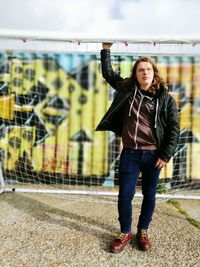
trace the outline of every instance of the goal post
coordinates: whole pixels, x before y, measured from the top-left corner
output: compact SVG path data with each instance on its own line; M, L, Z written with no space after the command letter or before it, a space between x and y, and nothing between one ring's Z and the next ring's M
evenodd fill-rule
M53 51L64 52L68 52L97 53L101 48L101 42L110 42L114 44L114 52L122 54L134 54L138 55L147 54L151 55L156 54L163 55L190 55L199 56L200 42L200 36L175 36L162 36L157 35L153 36L136 36L133 38L128 37L114 38L107 37L103 38L97 38L85 36L70 35L64 32L45 31L29 31L7 30L0 29L0 49L24 51L28 51L49 52Z
M100 64L100 51L102 47L101 42L112 42L112 67L124 77L129 77L134 61L141 55L147 55L154 59L163 78L168 85L170 93L174 96L178 107L181 132L180 139L176 152L167 167L162 170L158 187L157 198L169 198L200 199L200 175L199 168L200 140L200 38L185 38L157 37L125 39L96 38L67 37L63 34L0 31L0 152L1 158L0 179L0 192L19 192L54 193L106 195L117 195L118 187L118 173L119 155L121 148L121 141L119 137L110 132L96 132L95 128L111 103L114 91L102 78ZM138 191L137 195L142 196Z

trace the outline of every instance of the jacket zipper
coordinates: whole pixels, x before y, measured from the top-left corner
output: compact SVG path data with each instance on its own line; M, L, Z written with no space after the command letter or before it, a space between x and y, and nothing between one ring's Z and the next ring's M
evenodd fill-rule
M135 134L134 139L136 148L135 146L136 150L138 147L136 140L137 139L137 135L139 124L139 117L141 105L143 100L145 96L142 95L141 98L138 108L137 115L137 119L136 123Z
M123 99L121 101L118 105L116 105L114 109L110 112L109 117L112 116L113 113L120 108L132 93L131 91L130 93L128 93L126 97Z

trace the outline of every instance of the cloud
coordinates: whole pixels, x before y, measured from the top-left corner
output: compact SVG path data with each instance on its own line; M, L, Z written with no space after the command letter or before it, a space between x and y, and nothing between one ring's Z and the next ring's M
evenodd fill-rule
M147 1L143 0L137 3L132 3L130 2L122 6L123 10L124 20L123 25L120 29L120 31L124 30L125 33L130 34L131 29L130 24L132 27L132 34L136 34L157 35L155 34L164 35L183 35L199 34L199 25L200 19L198 14L200 7L200 2L197 0L170 0L166 1L162 0L151 0Z
M198 13L200 9L200 1L196 0L115 0L103 0L99 1L93 0L20 0L0 0L1 9L0 24L1 29L11 29L37 31L50 31L65 32L69 34L80 35L97 38L107 37L118 38L126 36L132 38L139 36L143 36L160 35L165 36L174 35L199 35L200 18Z

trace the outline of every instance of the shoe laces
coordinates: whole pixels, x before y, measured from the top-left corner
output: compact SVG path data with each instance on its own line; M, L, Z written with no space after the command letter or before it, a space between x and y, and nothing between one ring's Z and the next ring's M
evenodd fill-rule
M116 238L122 240L124 238L125 234L121 232L117 232L119 233L116 233Z
M141 234L141 238L147 238L148 237L147 234L147 230L142 229L141 232L140 236Z

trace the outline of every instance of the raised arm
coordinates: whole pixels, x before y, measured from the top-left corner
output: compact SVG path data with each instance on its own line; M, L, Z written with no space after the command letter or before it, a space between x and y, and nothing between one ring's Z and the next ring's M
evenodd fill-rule
M110 49L113 44L114 43L103 42L102 44L102 48L105 49Z
M117 90L117 84L118 82L123 80L123 78L118 74L114 71L113 70L111 63L110 49L112 45L112 43L108 43L104 42L106 43L102 43L102 47L103 49L101 51L101 61L102 75L105 80L115 89Z

